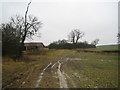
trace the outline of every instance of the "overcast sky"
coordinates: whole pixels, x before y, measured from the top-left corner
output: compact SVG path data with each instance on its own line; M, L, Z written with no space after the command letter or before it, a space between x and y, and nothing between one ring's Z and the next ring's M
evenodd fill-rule
M36 36L34 38L32 41L35 41L42 42L46 45L47 45L52 42L61 39L67 39L67 35L69 34L71 30L78 29L79 29L85 33L85 36L79 41L88 41L90 44L94 39L99 38L100 40L99 45L108 44L115 44L117 43L118 23L118 0L92 0L91 2L87 0L62 0L42 0L38 1L36 0L32 0L32 2L30 6L29 11L28 13L38 17L41 22L43 23L42 28L40 28L41 38L40 38ZM3 23L8 22L11 16L15 16L17 14L24 15L26 9L27 3L30 1L28 0L21 0L21 2L16 0L4 0L4 1L0 3L0 18L0 23Z

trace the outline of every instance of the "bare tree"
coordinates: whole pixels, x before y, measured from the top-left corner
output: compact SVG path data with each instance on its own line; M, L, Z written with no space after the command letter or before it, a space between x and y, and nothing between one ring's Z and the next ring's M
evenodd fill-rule
M79 39L83 37L84 35L84 33L78 29L74 29L76 30L71 31L69 35L68 36L68 37L71 43L72 42L73 44L77 44Z
M80 29L76 29L74 30L76 37L76 42L74 43L78 43L78 40L84 36L84 33L79 30Z
M98 44L99 40L100 39L95 39L94 42L93 40L91 44L96 46Z
M73 43L74 45L75 43L75 32L73 31L72 30L68 36L69 40L69 41Z
M41 26L42 23L38 21L38 18L34 16L30 15L28 15L29 5L30 7L31 2L32 1L30 1L27 6L27 11L26 9L25 16L24 17L16 15L16 16L11 18L11 22L10 22L13 26L14 27L19 31L20 41L21 42L20 53L20 55L22 51L24 46L24 42L26 38L32 38L33 35L37 34L38 31Z

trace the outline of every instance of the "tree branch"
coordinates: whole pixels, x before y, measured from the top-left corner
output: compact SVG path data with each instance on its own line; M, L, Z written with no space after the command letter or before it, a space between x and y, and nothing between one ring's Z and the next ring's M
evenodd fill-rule
M26 26L27 19L27 15L29 8L30 5L32 0L28 3L27 9L25 13L25 24Z

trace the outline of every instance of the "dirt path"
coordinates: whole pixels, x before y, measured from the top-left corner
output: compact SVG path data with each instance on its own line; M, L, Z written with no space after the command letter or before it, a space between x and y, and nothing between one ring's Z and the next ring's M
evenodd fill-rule
M68 73L63 66L69 62L73 60L76 61L83 60L80 58L71 58L68 56L66 57L62 57L58 60L56 61L50 62L47 64L46 62L46 66L43 67L43 69L39 68L40 64L39 66L39 63L34 66L30 67L32 68L28 70L30 71L26 71L27 74L23 73L22 75L27 75L24 77L25 76L21 77L23 79L17 79L15 83L12 83L12 86L10 83L9 87L17 87L14 85L16 82L20 82L18 83L20 88L22 87L23 88L29 87L42 88L67 88L67 89L71 87L76 88L77 86L76 87L76 82L74 82L73 78Z
M43 84L41 83L45 81L41 79L48 77L47 78L49 77L46 75L48 67L50 70L48 71L52 71L52 74L50 75L54 75L54 73L57 74L56 76L51 76L51 78L54 77L54 78L58 78L57 84L58 83L59 83L59 87L62 88L68 88L67 82L66 79L67 78L66 75L65 76L63 72L65 71L61 71L61 66L64 61L64 58L62 58L57 61L53 63L50 62L42 71L38 77L37 82L36 80L35 88L39 88L40 87L40 83ZM55 68L56 65L57 68ZM53 71L54 68L54 72Z
M38 88L40 83L45 71L52 63L49 63L42 71L39 76L37 82L36 80L36 84L35 87Z
M57 73L57 76L56 76L58 79L59 87L62 88L68 88L67 82L66 79L67 78L63 73L61 70L61 63L63 63L63 58L61 58L61 59L52 64L53 63L50 63L43 69L38 78L36 82L35 87L38 88L40 87L40 83L45 82L41 80L43 79L41 78L46 77L45 72L48 72L46 71L50 66L51 68L49 69L51 69L53 74L56 73ZM52 68L53 70L54 68L56 72L53 72ZM57 66L57 69L53 67ZM51 77L52 77L52 76L51 75Z
M69 88L68 85L68 81L66 80L70 80L71 83L73 87L77 87L76 86L74 82L70 76L69 75L68 76L66 72L65 74L65 71L61 68L63 63L64 65L66 61L67 62L68 62L72 59L68 57L66 58L67 57L63 58L62 58L57 61L53 63L50 63L43 69L38 78L35 85L36 88L40 87L40 82L41 84L45 82L44 80L47 78L49 77L44 73L48 73L47 70L49 68L48 72L49 71L51 71L51 73L52 73L50 77L52 78L54 78L52 77L57 78L58 81L55 83L59 83L59 88ZM44 79L43 81L42 79L43 77ZM75 59L76 61L76 58ZM53 75L55 76L52 76Z
M59 80L60 86L60 88L68 88L67 83L65 79L66 79L64 75L61 71L60 68L61 70L61 64L62 63L58 62L58 70L57 71Z

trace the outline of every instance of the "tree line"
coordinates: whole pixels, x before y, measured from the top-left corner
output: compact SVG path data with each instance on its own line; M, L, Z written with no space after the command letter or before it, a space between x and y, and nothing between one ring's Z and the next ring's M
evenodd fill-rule
M52 42L49 46L48 44L49 49L69 49L84 48L95 48L99 41L99 39L95 39L95 40L90 43L92 44L88 44L88 42L87 41L81 42L79 42L79 39L84 38L82 37L86 34L78 29L75 29L69 33L68 36L68 40L65 40L65 39Z

